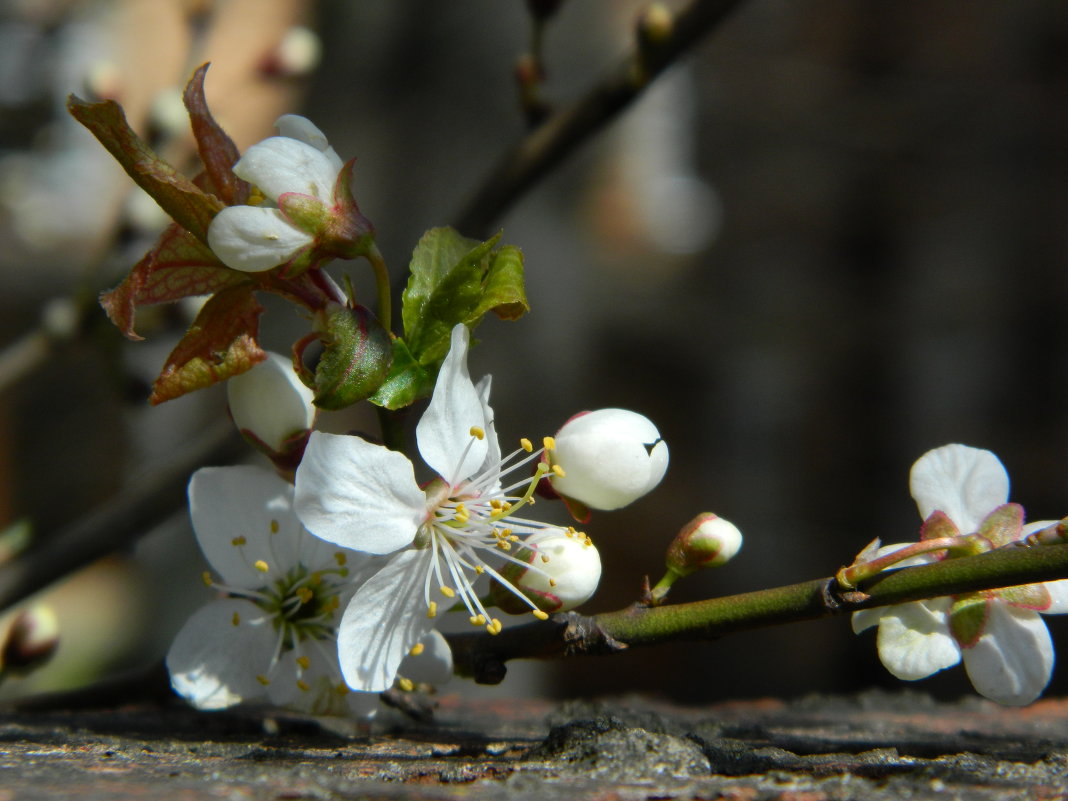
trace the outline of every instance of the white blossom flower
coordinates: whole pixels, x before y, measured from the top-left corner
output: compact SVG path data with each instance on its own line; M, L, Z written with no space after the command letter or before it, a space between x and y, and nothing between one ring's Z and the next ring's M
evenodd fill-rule
M286 114L275 123L281 135L271 137L251 146L233 167L235 175L252 184L269 200L276 204L283 195L299 195L328 209L333 203L334 192L343 164L320 130L305 118ZM246 272L261 272L288 262L315 243L315 234L275 206L238 205L225 207L212 219L208 232L208 243L214 253L229 267Z
M226 384L228 401L231 415L238 429L251 435L273 452L281 452L289 441L313 427L318 409L311 403L315 393L300 381L293 368L291 360L277 353L269 352L266 359L249 370L230 379Z
M503 625L487 611L473 585L483 573L514 589L487 560L514 562L522 535L554 528L516 516L518 509L533 502L534 487L549 468L539 463L535 473L504 487L501 480L507 472L536 460L541 454L525 439L522 448L502 459L488 402L489 376L475 386L467 369L468 329L462 324L452 329L450 350L441 367L430 404L415 430L420 455L438 476L424 488L417 485L412 462L402 454L353 436L313 433L296 476L295 509L308 530L327 541L370 554L393 554L385 565L356 592L343 616L339 631L339 651L344 678L353 689L380 690L389 685L406 653L433 628L440 604L462 604L472 623L497 634ZM548 616L525 599L526 606L542 619Z
M1007 705L1026 705L1037 698L1050 680L1054 659L1052 641L1040 614L1068 613L1068 579L864 610L853 614L853 628L857 633L878 625L877 645L881 661L893 675L906 680L923 678L963 660L968 675L979 694ZM1008 502L1009 478L999 459L988 451L955 444L932 450L915 462L910 475L911 492L925 521L920 538L928 539L977 533L987 548L1001 547L1049 525L1049 520L1023 525L1023 508ZM897 567L933 561L936 557L928 553L901 562ZM879 548L879 557L900 550L906 543Z
M651 421L642 415L629 410L611 408L581 413L568 420L554 438L556 446L549 456L551 463L563 469L560 474L550 476L553 489L566 499L574 499L590 509L613 510L627 505L654 489L665 474L669 459L668 447Z
M366 558L308 535L292 510L292 487L272 473L250 466L198 469L189 484L190 511L197 540L207 560L221 580L205 573L205 583L226 594L195 612L174 640L166 659L174 689L200 709L217 709L256 699L316 714L369 715L376 703L376 696L350 692L341 677L334 640L340 607L352 594L351 566Z

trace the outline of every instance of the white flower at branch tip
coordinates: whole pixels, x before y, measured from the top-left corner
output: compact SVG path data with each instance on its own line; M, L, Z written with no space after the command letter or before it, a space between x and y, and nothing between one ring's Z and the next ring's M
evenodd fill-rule
M506 473L537 461L541 454L528 440L506 457L501 456L488 401L490 377L474 385L466 368L469 332L461 323L452 330L450 350L440 369L431 401L416 428L418 451L437 477L422 489L416 481L412 462L405 455L353 436L313 433L296 476L295 510L309 531L325 540L369 554L392 554L384 566L356 592L344 613L339 632L339 655L345 679L353 689L382 690L391 684L405 655L434 627L440 604L445 610L455 604L465 609L471 623L498 634L503 625L487 611L473 584L482 575L493 577L516 594L538 618L547 616L509 583L489 561L514 563L524 535L561 529L517 516L517 511L533 502L534 489L549 468L542 464L511 485L501 485Z
M202 468L193 475L189 487L190 512L197 541L218 578L206 572L204 581L223 595L195 612L174 640L166 659L174 690L200 709L219 709L250 700L260 700L314 714L343 714L367 718L377 705L374 696L350 692L342 680L336 654L335 638L340 606L352 595L356 578L352 571L366 557L323 542L304 531L292 508L292 486L272 473L253 466Z
M313 199L328 207L333 204L333 193L343 164L320 130L307 119L294 115L284 115L275 124L281 133L251 146L233 167L234 173L259 189L268 200L276 203L281 196L292 193ZM213 218L208 231L208 243L214 253L229 267L244 272L261 272L285 263L314 243L314 235L296 224L276 206L237 205L224 208Z
M654 424L642 415L629 410L609 408L577 414L567 421L554 438L555 445L549 456L551 463L561 469L559 473L550 476L553 489L560 495L596 510L614 510L630 504L656 487L665 474L669 460L668 448Z
M970 680L979 694L1006 705L1025 705L1037 699L1050 680L1054 661L1052 641L1040 614L1068 613L1068 579L859 611L853 615L853 629L857 633L878 625L877 645L881 661L893 675L906 680L921 679L962 660ZM923 539L978 533L989 548L1006 546L1050 524L1050 520L1023 525L1023 509L1008 502L1009 478L999 459L990 451L954 444L929 451L914 464L910 476L910 489L925 522L920 534ZM937 560L938 556L926 554L898 563L898 567ZM879 557L902 549L907 543L879 548Z
M266 359L249 370L230 379L226 384L229 407L234 423L241 432L250 434L272 451L281 452L288 442L313 427L317 411L312 402L315 393L301 381L294 370L291 360L277 353L269 352Z

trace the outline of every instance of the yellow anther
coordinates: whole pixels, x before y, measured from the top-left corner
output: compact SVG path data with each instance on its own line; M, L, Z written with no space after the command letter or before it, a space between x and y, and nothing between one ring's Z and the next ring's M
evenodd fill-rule
M514 542L518 542L519 540L518 534L517 536L513 534L508 537L509 541Z
M317 587L321 584L322 580L322 574L319 572L313 572L309 578L309 582L313 587Z
M242 536L236 536L231 541L232 546L239 547L245 545L247 541L246 537Z
M310 685L306 682L300 679L299 678L296 682L297 687L302 691L306 691L310 690Z
M480 427L476 426L472 426L469 431L470 435L481 441L485 436L485 431Z
M424 644L420 642L415 644L410 650L409 653L412 656L417 656L424 652L425 648Z
M280 526L277 520L273 519L270 522L270 531L272 534L276 534L280 531Z
M514 505L510 502L505 501L502 505L501 509L506 512L510 511Z
M542 562L544 563L548 563L550 561L550 557L548 555L542 554L540 557Z
M213 580L211 574L207 571L202 572L202 579L205 585L209 587L213 586Z
M314 598L314 594L308 587L301 587L296 591L296 595L302 604L307 604Z
M484 615L480 614L471 617L469 619L472 625L481 626L486 624L486 619Z
M240 617L238 612L234 612L231 621L233 626L236 626L240 625Z
M500 539L495 545L502 550L507 551L511 549L511 543L504 539Z
M406 678L398 678L398 684L401 690L405 692L412 692L414 689L414 684L410 679Z
M304 670L309 669L310 665L310 659L306 656L302 655L295 660L300 667Z
M558 477L564 478L566 474L562 467L558 464L554 464L551 469L554 474Z
M502 507L502 502L498 499L492 499L490 502L490 506L495 510L500 510Z
M503 629L503 625L499 619L493 618L490 624L493 627L492 634L499 634Z
M324 613L329 613L335 611L340 605L340 601L337 596L333 596L324 604L323 609Z
M350 689L347 685L342 682L335 686L334 690L338 695L343 696L347 695L350 691Z
M346 565L347 561L347 557L345 553L339 551L334 553L334 558L338 565L342 566Z
M427 614L427 618L435 618L437 614L437 603L434 601L430 601L428 605Z
M523 450L529 453L533 451L533 445L530 439L523 437L520 441L520 445Z
M513 534L513 530L510 528L504 528L500 530L500 535L507 537Z
M556 446L555 440L552 436L548 436L543 438L543 446L546 451L550 451L554 450Z
M455 590L450 587L446 586L442 586L440 589L441 594L448 598L455 598L456 594Z
M548 581L550 587L554 587L558 585L555 579L550 578Z
M539 609L536 609L531 612L536 618L543 621L548 619L549 615L545 612Z
M480 575L484 574L485 570L484 566L480 565L475 565L474 569L476 574Z
M269 567L267 563L263 560L257 560L253 565L254 568L259 571L264 573L269 572Z
M257 674L256 679L261 685L266 686L270 685L270 681L268 677L262 674Z

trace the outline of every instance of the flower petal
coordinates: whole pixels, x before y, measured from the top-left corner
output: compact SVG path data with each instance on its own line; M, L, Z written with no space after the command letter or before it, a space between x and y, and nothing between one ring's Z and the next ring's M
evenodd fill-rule
M1020 706L1028 704L1038 698L1050 680L1054 659L1053 647L1047 628L1038 613L1028 610L1014 608L1002 603L992 603L990 607L986 629L976 645L963 651L965 667L974 687L982 695L1001 704Z
M946 621L945 609L948 605L948 599L936 599L928 602L916 602L892 606L882 609L877 638L878 652L883 665L896 677L905 680L914 680L926 677L958 662L960 658L960 649L949 633Z
M426 463L451 486L475 475L486 459L488 448L486 440L473 438L471 428L486 429L487 423L482 399L470 377L467 364L469 333L465 325L458 324L452 329L450 350L441 367L429 406L417 425L416 434L419 451Z
M166 663L174 690L200 709L222 709L264 695L266 690L257 677L268 673L276 644L276 634L267 616L251 602L241 599L223 599L209 603L191 616L175 639L166 657Z
M925 454L913 465L910 475L910 489L919 509L921 517L926 520L933 511L941 510L956 524L962 533L974 533L988 513L1007 501L1009 493L1009 479L1004 467L992 452L957 444L952 444L932 450Z
M316 715L344 716L360 719L373 718L379 705L378 694L353 692L342 681L336 653L336 642L331 641L306 641L295 649L282 654L267 691L271 704ZM308 667L304 668L297 659L304 659Z
M300 115L286 114L276 119L275 126L281 136L298 140L307 144L322 152L332 163L335 176L339 173L344 164L334 149L330 146L327 138L323 132L308 119Z
M221 210L211 221L208 231L208 245L222 262L233 269L245 272L262 272L284 263L294 256L298 250L312 243L313 237L289 223L278 209L248 206L231 206Z
M321 538L354 550L375 554L390 553L411 544L426 513L426 497L416 484L412 464L404 455L353 436L313 432L295 478L295 511L309 531Z
M1046 582L1043 585L1050 595L1050 606L1041 612L1044 614L1059 614L1068 613L1068 579L1063 579L1054 581Z
M270 471L250 466L200 468L191 478L188 490L191 517L198 544L213 569L221 575L224 584L249 589L265 586L271 575L280 577L299 562L300 538L306 535L292 507L293 489L289 484ZM269 566L268 575L253 566L261 559Z
M400 666L413 646L424 638L433 627L434 621L428 617L424 594L424 582L432 553L430 549L412 550L400 552L377 574L363 585L350 602L343 616L338 632L338 651L342 672L346 682L354 690L380 692L392 687Z
M233 171L241 178L254 184L270 199L276 200L283 194L291 192L310 195L326 203L332 203L333 190L339 171L332 160L319 149L302 141L284 136L276 136L264 140L251 146L234 166Z

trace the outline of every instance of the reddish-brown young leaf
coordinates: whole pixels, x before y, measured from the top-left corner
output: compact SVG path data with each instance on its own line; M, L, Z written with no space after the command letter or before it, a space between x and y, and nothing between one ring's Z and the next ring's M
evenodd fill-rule
M215 384L246 371L267 357L257 342L259 316L264 310L255 298L253 285L239 285L219 291L206 303L185 335L172 352L154 385L149 402L154 405Z
M209 248L176 223L165 229L157 243L131 270L128 276L115 288L101 295L100 302L111 321L131 340L144 339L134 331L136 307L180 300L186 297L212 294L230 286L252 283L249 276L223 266Z
M230 137L217 123L208 108L204 92L204 82L209 63L198 68L184 90L183 101L189 115L199 154L205 168L204 180L196 183L216 195L228 205L239 205L247 202L250 189L249 184L236 176L231 169L240 157L240 152Z
M69 112L94 134L136 183L148 193L170 216L202 242L206 242L207 229L213 217L224 205L219 199L203 191L155 153L128 125L122 107L113 101L90 103L70 95L67 104Z

